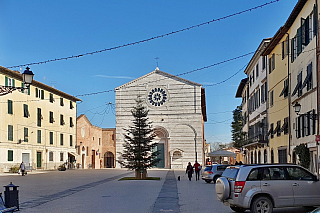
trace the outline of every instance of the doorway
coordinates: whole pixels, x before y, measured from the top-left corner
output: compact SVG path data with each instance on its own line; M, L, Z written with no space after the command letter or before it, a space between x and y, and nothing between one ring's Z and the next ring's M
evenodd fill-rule
M114 157L113 153L109 152L107 152L106 154L105 152L104 159L104 167L107 168L114 168Z
M92 150L92 161L91 168L94 169L95 169L95 150Z
M37 168L41 168L42 164L41 166L42 156L41 152L37 152Z
M30 165L30 154L28 153L22 153L22 160L27 167L31 166Z
M160 160L156 166L158 168L164 168L165 166L165 157L164 148L164 144L158 144L155 149L155 151L158 151L159 153L160 154L156 157L159 159L160 159Z

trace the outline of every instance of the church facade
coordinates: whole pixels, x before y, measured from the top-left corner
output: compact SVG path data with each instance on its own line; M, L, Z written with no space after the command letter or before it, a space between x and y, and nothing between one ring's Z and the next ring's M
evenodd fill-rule
M204 150L205 145L204 134L204 123L207 119L206 114L205 95L205 91L201 84L196 83L167 73L160 71L158 68L152 72L116 88L115 87L116 101L116 161L119 160L120 154L123 150L125 128L131 127L133 118L131 111L136 105L136 100L139 96L144 101L144 105L149 111L148 117L151 122L156 134L155 140L158 144L157 149L160 153L159 158L161 159L157 166L160 168L185 168L189 162L193 163L197 160L200 164L204 165ZM121 167L117 162L115 167Z

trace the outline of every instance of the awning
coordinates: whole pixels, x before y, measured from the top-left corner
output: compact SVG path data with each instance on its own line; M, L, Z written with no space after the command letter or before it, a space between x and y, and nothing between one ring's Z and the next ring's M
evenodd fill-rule
M77 153L73 152L68 152L68 154L73 155L75 157L79 156Z
M214 151L210 153L208 153L208 156L213 157L236 157L237 154L235 153L223 150L217 150L219 151Z

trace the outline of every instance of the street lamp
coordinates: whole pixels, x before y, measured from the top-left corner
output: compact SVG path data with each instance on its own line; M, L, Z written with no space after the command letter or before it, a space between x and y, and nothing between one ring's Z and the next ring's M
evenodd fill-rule
M2 96L11 93L15 90L24 91L24 90L29 88L33 80L33 76L34 76L33 72L31 71L29 67L27 67L25 71L22 73L22 77L24 85L23 87L4 86L0 86L0 96Z
M294 107L294 111L295 111L298 116L301 109L301 105L297 102L292 106Z
M297 115L303 115L308 117L309 119L316 120L318 119L317 115L314 111L314 109L312 114L307 113L305 114L299 114L299 113L301 109L301 105L297 102L292 106L294 107L294 111L295 111Z

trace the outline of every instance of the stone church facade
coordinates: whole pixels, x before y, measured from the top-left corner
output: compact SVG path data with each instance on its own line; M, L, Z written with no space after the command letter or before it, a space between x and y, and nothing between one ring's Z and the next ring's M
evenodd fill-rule
M205 91L201 84L196 83L167 73L161 71L157 68L156 70L121 86L115 88L116 100L116 160L118 160L123 149L124 138L123 134L125 133L124 129L132 125L133 118L131 111L136 104L135 100L139 97L144 100L144 105L149 110L148 119L153 122L153 126L156 136L155 140L158 144L157 148L160 152L159 158L162 158L157 167L162 168L185 168L189 162L193 163L197 160L200 164L204 165L204 148L205 144L204 135L204 123L207 119L206 114L205 95ZM117 162L115 167L121 167Z

